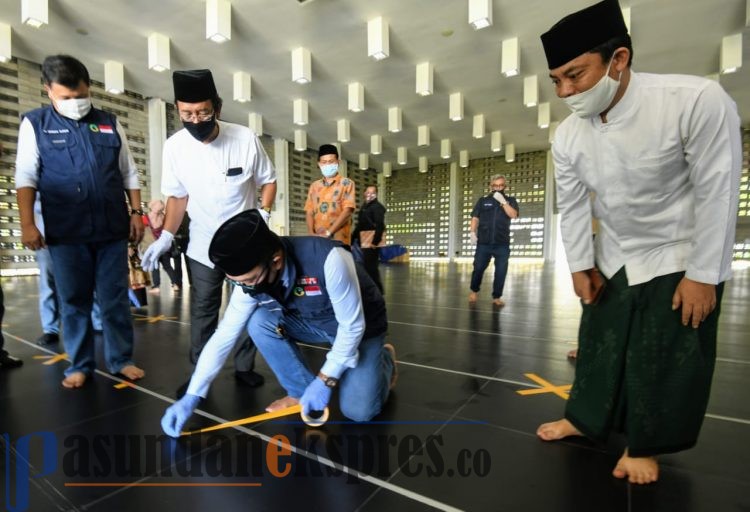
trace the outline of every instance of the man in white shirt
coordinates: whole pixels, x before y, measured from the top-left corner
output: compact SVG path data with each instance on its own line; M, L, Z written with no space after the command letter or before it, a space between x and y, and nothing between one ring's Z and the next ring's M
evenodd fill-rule
M612 474L640 485L658 480L657 455L691 448L696 442L707 406L716 353L716 334L723 283L730 278L741 165L740 126L735 104L716 82L692 76L642 74L631 71L632 46L617 0L607 0L567 16L541 36L556 92L574 112L557 129L553 149L562 234L575 289L583 304L576 375L563 420L541 425L536 433L546 441L580 434L601 442L613 431L626 433L628 446ZM595 243L591 238L592 217L600 223Z
M276 194L276 176L275 171L257 136L249 129L240 125L219 121L222 103L209 70L175 71L173 75L175 103L184 127L165 142L163 153L162 194L167 197L164 228L158 240L147 249L142 260L143 269L154 270L161 255L171 248L172 240L187 210L190 216L189 241L186 257L191 276L190 308L191 322L191 362L195 363L202 349L217 327L224 276L208 258L208 246L217 228L225 221L239 212L256 208L260 190L262 215L267 222ZM263 384L263 377L253 371L256 349L248 336L243 336L235 355L235 376L241 382L254 387Z

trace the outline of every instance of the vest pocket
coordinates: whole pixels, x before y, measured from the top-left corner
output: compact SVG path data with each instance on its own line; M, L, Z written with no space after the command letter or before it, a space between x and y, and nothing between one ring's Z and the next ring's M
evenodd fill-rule
M90 138L97 162L100 168L108 168L112 166L119 169L119 158L121 143L118 134L93 134Z
M84 204L88 197L88 191L78 182L67 182L45 187L40 190L42 207L42 213L45 226L46 237L51 240L62 239L72 236L88 233L91 227L89 206Z

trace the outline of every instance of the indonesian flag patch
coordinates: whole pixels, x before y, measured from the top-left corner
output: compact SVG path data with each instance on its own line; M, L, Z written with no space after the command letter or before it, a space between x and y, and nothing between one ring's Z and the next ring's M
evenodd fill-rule
M98 128L101 133L109 134L113 134L114 133L113 128L111 125L100 125L102 124L98 125Z

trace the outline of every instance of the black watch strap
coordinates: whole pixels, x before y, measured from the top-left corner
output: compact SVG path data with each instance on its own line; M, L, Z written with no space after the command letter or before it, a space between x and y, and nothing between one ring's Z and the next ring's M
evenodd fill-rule
M321 372L319 372L318 377L324 382L326 386L331 388L335 387L338 383L338 379L331 377L327 376Z

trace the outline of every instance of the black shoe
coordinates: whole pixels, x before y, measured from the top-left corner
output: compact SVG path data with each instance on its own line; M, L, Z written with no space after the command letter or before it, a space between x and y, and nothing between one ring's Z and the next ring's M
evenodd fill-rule
M235 371L235 378L242 383L250 387L258 387L264 384L264 377L261 375L251 370L249 371L242 372L240 371Z
M59 342L59 335L56 333L45 333L36 340L36 344L40 346L45 346L54 345Z
M6 369L15 368L19 367L23 365L23 361L8 354L4 352L0 354L0 369Z

